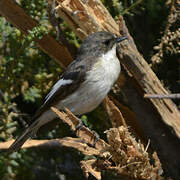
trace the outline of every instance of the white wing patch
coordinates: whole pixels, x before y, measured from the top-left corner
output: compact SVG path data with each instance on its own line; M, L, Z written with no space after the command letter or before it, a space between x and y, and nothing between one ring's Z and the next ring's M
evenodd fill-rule
M74 81L72 80L68 80L60 79L60 80L56 82L54 86L53 86L51 91L49 92L45 98L46 99L44 103L46 103L53 95L60 87L65 85L70 84Z

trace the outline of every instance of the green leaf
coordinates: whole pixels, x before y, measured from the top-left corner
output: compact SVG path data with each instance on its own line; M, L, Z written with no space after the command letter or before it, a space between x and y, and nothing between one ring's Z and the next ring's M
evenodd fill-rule
M20 165L14 160L11 160L10 163L12 166L17 167Z
M31 102L29 101L34 102L35 102L36 99L41 97L40 90L35 87L33 87L29 88L26 92L25 90L24 96L24 100L28 102Z

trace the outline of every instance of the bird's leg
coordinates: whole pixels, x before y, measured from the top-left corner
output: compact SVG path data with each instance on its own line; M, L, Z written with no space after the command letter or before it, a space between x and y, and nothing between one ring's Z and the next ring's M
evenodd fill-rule
M75 133L77 133L77 131L81 129L83 126L84 125L82 121L78 116L77 118L79 122L77 126L76 125Z
M93 130L91 130L85 125L84 124L82 120L79 118L77 118L79 122L79 123L76 127L75 132L76 134L78 130L79 130L84 126L88 129L88 130L93 132L95 138L94 142L92 146L93 147L95 148L96 144L99 139L99 136L97 132Z
M100 138L99 134L95 131L93 129L92 131L94 134L95 138L94 142L92 146L95 148L96 144Z

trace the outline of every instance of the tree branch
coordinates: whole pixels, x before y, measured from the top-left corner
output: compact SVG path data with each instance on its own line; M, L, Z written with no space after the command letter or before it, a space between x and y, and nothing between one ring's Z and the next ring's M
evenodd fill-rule
M38 26L38 23L30 17L29 16L25 14L24 10L13 0L0 0L0 14L3 16L23 33L28 34L28 30L32 30L34 27ZM62 67L66 67L73 59L71 55L67 49L63 44L59 44L56 40L49 35L45 35L42 39L36 39L37 45L45 52L51 57L55 59L61 66Z
M94 148L90 147L84 142L79 138L76 138L66 137L61 139L43 140L27 140L23 146L22 145L22 149L33 148L57 149L61 148L62 147L67 147L74 148L80 151L84 154L89 156L92 155L99 155L99 150L97 150ZM0 145L0 150L7 150L9 147L14 141L15 140L11 140L6 142L1 142Z
M100 139L98 139L97 143L96 140L96 135L86 127L83 125L76 133L77 136L81 138L81 140L86 142L87 144L91 144L93 146L94 144L96 148L99 149L103 149L106 145L107 147L107 145L104 140ZM52 107L51 109L57 114L62 121L66 123L71 127L72 131L76 131L76 128L79 123L79 122L78 118L67 109L65 109L66 113L58 111L56 108Z
M155 99L179 99L180 98L180 94L146 94L145 93L144 98Z

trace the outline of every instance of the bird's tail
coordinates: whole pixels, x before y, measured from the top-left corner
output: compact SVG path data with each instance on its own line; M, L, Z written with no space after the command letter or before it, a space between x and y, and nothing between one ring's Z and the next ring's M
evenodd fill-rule
M45 124L53 120L56 116L56 114L50 110L47 111L42 113L42 111L40 111L34 116L32 120L33 120L31 125L28 127L26 129L20 137L16 139L14 143L11 145L7 151L10 152L19 150L21 147L25 142L27 140L31 137L33 137L36 133L39 128Z
M27 140L31 137L34 136L37 130L37 122L32 123L29 127L26 128L26 129L20 137L18 137L8 149L7 151L10 152L16 151L20 149L21 147L25 142Z

